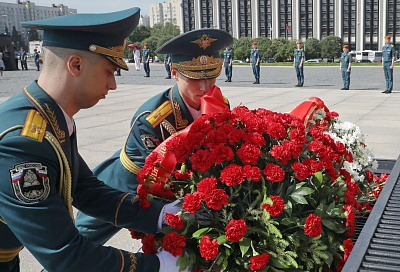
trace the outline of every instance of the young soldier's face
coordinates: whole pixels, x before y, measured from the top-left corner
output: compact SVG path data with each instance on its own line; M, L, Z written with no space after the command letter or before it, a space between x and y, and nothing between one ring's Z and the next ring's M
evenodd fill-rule
M299 43L297 43L297 48L300 49L301 49L301 44Z
M199 109L201 101L201 97L212 88L215 84L217 78L211 79L202 79L200 80L187 78L180 74L175 68L171 68L171 74L177 82L179 92L184 101L191 107L195 109Z

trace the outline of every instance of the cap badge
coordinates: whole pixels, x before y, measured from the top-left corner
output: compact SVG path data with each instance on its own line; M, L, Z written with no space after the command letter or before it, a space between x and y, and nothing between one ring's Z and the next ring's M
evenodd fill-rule
M202 65L204 65L208 63L208 59L206 55L201 55L199 60Z
M203 35L200 39L193 41L191 42L197 44L198 44L200 48L203 48L204 50L210 46L212 42L216 41L217 39L210 38L208 35L204 34Z

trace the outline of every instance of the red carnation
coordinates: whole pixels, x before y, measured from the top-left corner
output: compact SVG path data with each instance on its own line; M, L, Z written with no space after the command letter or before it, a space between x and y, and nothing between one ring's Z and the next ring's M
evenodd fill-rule
M261 150L254 145L245 143L237 150L237 154L244 164L249 164L253 165L257 164L257 161L258 159L261 155Z
M286 165L288 161L291 157L291 151L284 147L279 145L274 145L271 149L270 154L277 159L283 164ZM285 142L287 142L286 140Z
M306 141L306 139L304 131L305 130L295 129L294 128L290 130L290 139L298 143L304 144Z
M251 181L257 182L261 180L261 171L258 167L254 167L249 165L245 165L243 168L243 175L249 180L253 180Z
M249 268L253 271L261 270L261 269L265 268L268 262L269 258L270 257L268 253L264 253L261 255L259 255L251 257L250 260Z
M205 146L211 148L216 145L223 144L227 142L227 135L222 131L213 129L207 133L207 137L205 141Z
M311 141L308 145L308 149L314 152L319 153L324 153L326 149L326 147L322 142L318 141Z
M277 123L273 122L269 122L267 125L267 132L270 137L273 137L277 139L282 139L286 137L287 135L287 134L286 130L282 124Z
M351 239L348 239L343 241L344 249L344 262L346 262L354 246L354 245Z
M206 236L203 236L199 245L200 251L201 256L207 260L207 261L212 259L216 257L217 256L219 252L218 247L218 243L216 239L210 240L210 237L205 235Z
M249 134L246 140L246 142L250 143L256 146L261 147L265 144L265 140L261 133L255 132L250 134Z
M234 129L228 134L228 138L229 144L234 145L240 142L240 141L245 139L247 135L245 131L238 129Z
M197 184L197 188L199 192L205 195L206 194L215 189L217 189L217 179L213 177L209 178L205 178L202 180Z
M303 164L307 166L311 172L311 174L313 174L321 170L321 162L318 161L314 159L310 159L306 158L305 160L304 158Z
M165 218L166 221L170 226L179 230L183 228L184 226L184 222L180 216L169 213L166 213Z
M153 234L143 238L142 245L142 249L144 253L149 254L156 254L157 252L155 245L156 241Z
M238 220L230 220L229 224L225 227L226 231L225 234L228 240L233 242L237 242L243 238L246 232L247 228L246 222L242 219Z
M284 201L281 197L277 196L270 196L271 200L273 201L273 205L272 206L269 204L264 204L261 206L262 208L267 210L272 217L280 215L285 207Z
M306 222L304 229L306 235L314 237L318 237L321 233L322 229L321 223L321 219L320 217L315 215L316 214L311 214L307 217Z
M221 175L220 176L221 182L225 183L228 186L235 186L243 182L244 179L243 175L243 171L242 167L236 164L230 164L221 171Z
M161 182L157 183L154 183L152 187L148 190L148 193L161 198L168 199L173 198L174 196L174 195L170 188L166 188L165 183L166 182Z
M264 174L266 175L266 179L267 179L273 182L280 182L284 179L285 175L285 173L283 169L280 166L270 163L268 164L267 164L264 170Z
M149 207L150 207L151 203L150 202L147 198L148 194L146 185L140 184L139 185L137 188L137 192L139 199L139 204L141 208L145 210Z
M347 213L346 214L346 227L350 226L350 228L347 232L346 234L349 236L352 236L354 232L355 228L355 213L353 207L350 205L344 205L343 207Z
M148 236L146 233L138 232L133 230L129 230L131 235L132 240L133 239L138 239L136 240L143 239Z
M205 200L208 207L215 210L221 210L222 206L227 204L229 199L229 196L224 193L226 192L222 189L216 189L211 191L205 196Z
M232 148L223 144L219 144L212 147L211 152L211 158L210 160L215 164L220 164L224 162L224 161L228 161L232 160L234 156L234 151L233 153Z
M212 164L211 159L211 154L209 150L198 150L191 156L190 161L191 161L193 170L201 170L199 171L205 172L210 168Z
M172 175L175 176L176 179L182 181L188 180L193 174L193 172L189 170L185 171L187 172L182 173L181 171L176 170L172 172Z
M189 150L193 150L201 145L202 145L205 140L205 137L203 133L199 132L194 132L192 133L188 133L188 134L185 140L186 148Z
M176 257L182 255L183 251L182 247L186 247L186 239L185 237L180 235L175 232L170 232L164 236L163 246L164 250L170 253L174 256Z
M308 167L302 163L298 162L294 162L292 166L291 166L293 170L294 170L296 174L296 178L302 181L308 177L312 174Z
M203 195L202 194L198 192L195 192L192 194L189 193L184 196L184 200L182 208L187 211L191 214L195 213L196 211L200 209L201 203L203 199Z

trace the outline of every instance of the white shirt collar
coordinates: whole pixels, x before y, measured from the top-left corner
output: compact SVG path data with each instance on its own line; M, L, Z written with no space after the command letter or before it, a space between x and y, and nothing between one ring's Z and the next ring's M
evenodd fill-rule
M191 107L183 100L186 106L191 114L193 118L193 120L195 120L201 116L201 111L199 110L197 110Z

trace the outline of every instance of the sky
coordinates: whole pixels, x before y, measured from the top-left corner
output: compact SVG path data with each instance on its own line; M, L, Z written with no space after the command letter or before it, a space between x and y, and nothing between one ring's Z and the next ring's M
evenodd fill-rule
M78 13L104 13L117 11L127 9L133 7L139 7L141 10L141 15L149 15L149 3L165 2L161 0L112 0L114 1L106 0L31 0L31 2L39 6L52 6L52 4L62 4L71 8L74 8L78 10ZM0 2L16 3L16 0L0 0Z

